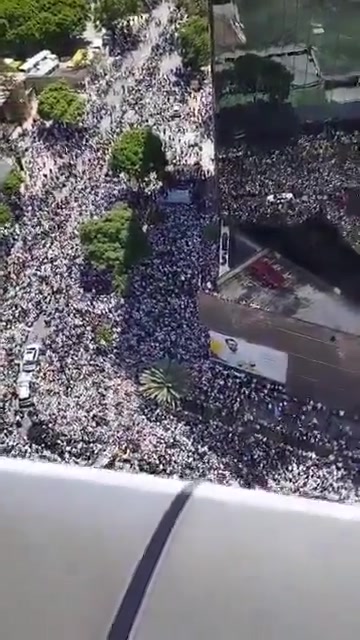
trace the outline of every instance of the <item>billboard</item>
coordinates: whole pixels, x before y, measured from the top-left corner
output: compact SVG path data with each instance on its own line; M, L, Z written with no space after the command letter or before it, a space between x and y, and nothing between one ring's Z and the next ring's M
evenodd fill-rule
M159 203L163 205L191 204L192 198L191 190L188 188L174 188L168 190L164 195L159 198Z
M267 378L283 384L286 383L288 363L288 357L287 353L268 347L249 342L243 339L221 334L217 332L210 330L210 347L212 357L232 367L242 371Z

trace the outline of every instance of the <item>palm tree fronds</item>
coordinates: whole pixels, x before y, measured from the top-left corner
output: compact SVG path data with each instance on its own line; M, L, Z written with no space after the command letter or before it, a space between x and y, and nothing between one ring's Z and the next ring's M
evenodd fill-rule
M186 393L188 385L188 377L187 372L184 367L175 361L169 359L165 359L155 363L151 368L144 370L140 377L140 385L141 391L146 398L156 401L160 406L174 408L178 405L181 399Z

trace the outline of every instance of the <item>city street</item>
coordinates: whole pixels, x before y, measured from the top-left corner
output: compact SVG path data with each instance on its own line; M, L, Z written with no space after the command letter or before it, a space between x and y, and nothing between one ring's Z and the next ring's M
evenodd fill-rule
M0 341L1 359L0 383L4 399L3 428L0 432L0 455L88 466L110 466L127 471L264 489L354 502L360 500L358 446L344 418L344 407L326 407L326 401L294 396L281 382L238 372L211 357L208 327L201 317L199 301L205 290L213 305L221 304L217 282L219 268L218 215L252 216L254 210L238 191L261 193L271 185L271 193L290 192L300 181L308 199L318 203L319 181L334 193L342 172L332 161L331 141L302 137L280 153L272 149L269 163L265 152L247 147L249 162L236 155L221 160L226 169L214 179L213 102L206 23L200 20L203 50L193 71L180 65L178 32L192 24L170 1L157 4L137 48L131 33L120 42L115 38L110 61L106 56L90 70L85 87L81 88L81 116L69 122L57 109L50 123L45 114L19 141L28 176L17 202L17 223L5 229L7 253L5 262ZM29 357L34 407L25 418L16 401L16 384L25 346L35 341L42 346L39 360ZM298 340L297 360L315 361L331 370L335 349L320 347L312 357L308 335ZM264 327L249 312L248 334L263 339ZM116 168L109 160L120 142L131 139ZM337 359L351 362L351 341L343 340ZM121 204L131 209L114 220L106 216ZM291 354L295 336L287 334L283 349ZM278 339L281 328L268 321L268 327ZM316 151L321 170L308 161ZM357 371L355 363L345 381L351 382ZM321 367L313 365L316 381L322 376ZM216 201L218 187L221 191L221 212ZM332 389L336 390L336 375L329 376ZM174 192L187 197L170 200ZM236 317L230 308L230 322Z

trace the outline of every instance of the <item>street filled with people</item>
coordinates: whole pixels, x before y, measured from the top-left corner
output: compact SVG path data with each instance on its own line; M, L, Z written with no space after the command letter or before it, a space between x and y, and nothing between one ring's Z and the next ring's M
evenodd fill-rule
M360 132L347 133L333 130L317 135L303 135L291 143L276 149L243 144L241 148L230 153L221 154L219 160L219 177L223 211L245 223L251 222L265 224L270 221L276 224L298 224L310 219L324 220L335 226L345 238L351 241L358 236L359 219L357 212L347 209L347 196L349 188L359 185L359 160ZM278 199L276 194L289 195Z
M197 93L191 89L176 52L176 32L183 15L166 1L155 8L138 35L136 48L112 52L111 61L97 69L88 83L86 123L77 133L64 127L37 123L20 140L28 179L21 197L21 213L7 240L1 322L1 385L5 400L0 440L0 455L96 466L111 465L118 469L184 478L201 478L217 482L336 500L357 501L360 497L360 445L356 437L356 421L311 399L289 398L282 385L231 370L210 358L208 332L199 319L197 295L200 289L214 290L218 267L218 246L205 237L204 228L218 219L212 192L212 159L204 153L211 145L212 84L208 76ZM142 217L153 197L152 193L134 192L127 180L113 177L108 170L108 154L116 135L133 124L150 125L162 138L170 165L183 185L196 194L190 204L166 204L162 221L147 228L152 254L134 269L126 298L94 286L84 267L78 229L83 221L100 217L118 201L128 201ZM317 194L330 200L334 190L354 175L350 162L345 162L341 173L331 160L332 144L321 138L315 143L303 138L298 149L276 156L249 156L228 160L231 174L221 174L226 184L229 211L242 206L236 195L240 186L243 196L290 191L308 198L304 206L311 207ZM185 365L192 381L185 402L169 411L144 398L139 391L139 375L145 367L166 356ZM35 340L42 346L33 381L34 407L24 416L17 406L15 389L19 363L25 344ZM97 327L112 325L113 344L102 347L96 339ZM296 156L296 167L288 160Z

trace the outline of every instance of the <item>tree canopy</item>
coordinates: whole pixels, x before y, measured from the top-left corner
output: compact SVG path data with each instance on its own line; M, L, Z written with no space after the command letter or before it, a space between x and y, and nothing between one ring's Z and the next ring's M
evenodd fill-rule
M203 67L208 65L210 61L210 39L209 28L207 19L199 16L189 17L182 27L179 32L179 38L180 50L184 66L198 72Z
M138 220L130 208L122 205L115 208L100 219L87 221L80 226L80 239L86 257L95 268L110 275L115 289L123 292L126 285L128 272L132 266L148 254L147 240Z
M141 391L146 398L157 402L164 407L175 408L186 394L189 381L187 371L182 365L175 361L166 358L154 364L151 368L143 371L140 377L140 387Z
M9 206L4 203L0 203L0 228L5 226L11 222L12 220L12 215Z
M209 7L208 0L176 0L176 4L177 8L185 10L188 16L193 16L195 15L206 18L208 17Z
M142 7L142 2L139 0L96 0L94 4L93 14L95 24L108 30L113 30L117 23L129 17L129 16L138 14Z
M1 49L3 53L10 53L22 57L40 49L47 48L54 50L58 50L73 37L82 35L90 12L90 3L86 0L32 0L0 0Z
M21 173L18 169L14 167L9 173L2 184L1 187L2 192L8 197L13 197L18 195L20 191L21 186L23 182L23 177Z
M149 128L136 128L126 130L115 142L113 146L110 162L110 166L114 173L125 173L128 177L141 181L153 172L159 174L165 169L166 163L166 158L161 139Z
M234 80L239 90L243 93L264 94L268 96L270 100L284 101L288 98L293 77L290 71L284 65L277 61L261 56L254 54L246 54L237 58L234 65Z
M41 118L45 120L52 120L59 123L74 125L80 123L84 116L86 103L84 98L82 97L64 81L60 81L49 84L40 94L38 104L38 112Z

